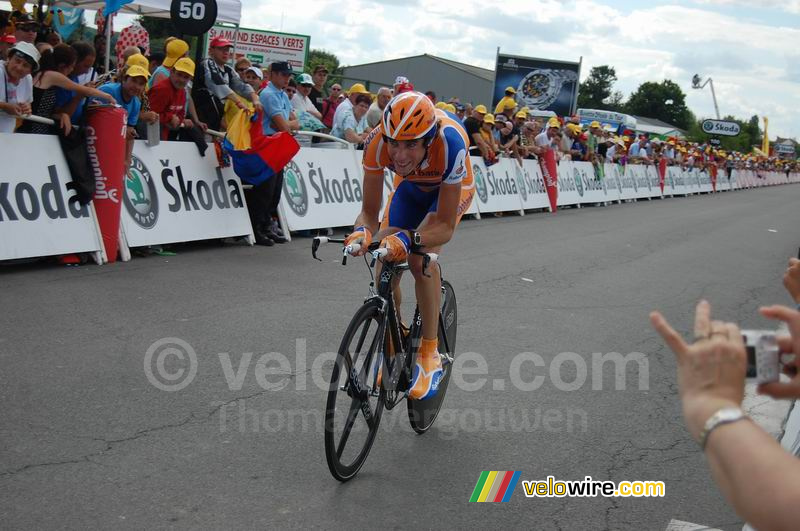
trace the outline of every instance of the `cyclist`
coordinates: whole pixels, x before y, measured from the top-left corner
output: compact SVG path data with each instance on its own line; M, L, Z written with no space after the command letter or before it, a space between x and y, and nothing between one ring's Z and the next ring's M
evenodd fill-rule
M415 281L415 289L422 322L422 340L417 353L409 398L422 400L430 398L436 394L443 371L438 349L438 317L440 309L441 283L438 267L431 268L427 277L422 273L423 261L421 256L409 253L413 249L424 248L425 252L440 253L443 245L449 242L459 221L469 207L475 192L466 131L455 116L435 108L430 99L418 91L400 93L388 103L383 113L381 123L370 133L365 142L363 160L364 177L362 210L356 220L354 230L345 241L345 245L357 243L362 247L355 255L363 255L374 234L388 252L386 259L390 261L407 260ZM384 167L395 173L395 189L388 200L380 226L378 218L382 197ZM394 291L399 307L400 291L397 284Z

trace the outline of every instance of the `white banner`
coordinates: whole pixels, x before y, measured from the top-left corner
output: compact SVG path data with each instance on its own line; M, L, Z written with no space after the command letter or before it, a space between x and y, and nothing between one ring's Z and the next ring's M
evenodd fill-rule
M254 64L267 68L272 62L287 61L295 72L300 72L304 70L310 49L310 37L306 35L292 34L244 28L236 28L214 25L206 35L206 50L210 40L219 36L227 39L235 43L236 60L242 57L246 58Z
M481 213L487 213L513 211L521 211L522 205L517 184L516 172L512 166L518 164L514 160L503 158L497 163L487 168L480 157L474 157L472 162L476 191L474 202Z
M581 194L579 194L574 173L574 162L566 160L562 160L558 162L558 192L557 205L558 207L574 205L579 205L581 202Z
M535 160L525 159L521 167L515 162L513 165L516 171L520 197L522 202L522 208L525 210L540 209L549 209L549 201L544 180L539 162Z
M589 162L581 161L573 162L573 174L576 180L576 186L581 197L581 204L594 204L617 200L618 196L615 186L611 188L611 193L609 193L609 187L599 167Z
M194 143L180 142L162 142L156 146L148 147L145 141L135 141L131 167L125 180L122 225L127 244L132 247L237 236L252 236L252 230L240 181L231 168L220 169L212 146L207 151L205 157L201 158Z
M607 182L607 186L609 191L609 196L615 198L613 199L620 203L623 198L623 166L613 163L605 163L604 168L605 178ZM612 187L614 190L612 193Z
M646 165L645 168L646 174L649 180L651 193L650 196L651 198L662 197L659 174L658 169L655 165ZM665 191L666 189L666 178L665 180Z
M0 142L6 155L0 170L0 260L100 251L102 245L91 206L80 206L72 189L72 178L56 136L46 135L0 134Z
M707 193L713 192L713 188L710 174L704 170L699 173L698 177L700 185L700 192Z
M635 198L640 199L649 199L652 194L652 187L649 179L647 175L645 167L639 164L628 164L626 167L626 175L630 175L633 181Z
M310 147L301 149L291 162L284 169L284 179L283 192L281 200L288 225L291 231L352 225L362 208L363 189L362 185L361 152L347 149L323 149ZM384 185L383 204L385 204L388 193Z
M666 180L669 184L672 196L684 196L688 193L685 182L685 174L679 166L668 166Z

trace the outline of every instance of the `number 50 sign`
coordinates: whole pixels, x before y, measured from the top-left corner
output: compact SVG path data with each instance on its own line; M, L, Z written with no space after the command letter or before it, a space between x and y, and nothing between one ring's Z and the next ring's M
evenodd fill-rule
M172 0L170 12L171 20L177 29L181 32L190 35L197 36L202 35L208 31L215 23L217 16L217 5L216 0Z

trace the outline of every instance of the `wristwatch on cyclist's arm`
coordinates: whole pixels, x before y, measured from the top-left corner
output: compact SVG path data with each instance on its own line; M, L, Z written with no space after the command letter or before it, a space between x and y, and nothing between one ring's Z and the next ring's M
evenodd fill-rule
M421 239L421 235L419 232L415 231L411 231L410 238L413 247L420 247L422 246Z

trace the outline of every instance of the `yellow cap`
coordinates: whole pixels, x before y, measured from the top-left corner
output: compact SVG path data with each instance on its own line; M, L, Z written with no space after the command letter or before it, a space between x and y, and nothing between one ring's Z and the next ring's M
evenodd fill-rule
M560 128L561 125L559 121L556 117L552 117L548 120L547 124L548 128L553 128L551 127Z
M126 62L126 66L139 66L149 71L149 61L144 55L140 54L133 54L128 58Z
M507 98L505 98L503 102L503 108L506 110L513 109L517 107L517 103L513 99Z
M455 105L447 103L449 104L445 104L443 108L442 106L442 109L453 114L457 113L456 112L456 110Z
M138 65L128 66L124 76L137 77L145 77L146 79L150 77L150 74L148 70Z
M515 116L517 118L523 118L523 119L527 118L527 113L526 115L525 111L520 110L522 111L518 111Z
M177 60L173 66L174 70L182 72L194 76L195 72L195 64L193 60L184 57Z
M599 122L600 121L592 121L590 125L590 128L600 128L601 126Z
M167 68L172 68L176 61L184 56L189 51L189 44L180 39L172 39L166 46L166 57L163 62L163 66Z
M435 108L440 109L444 109L446 105L446 103L442 101L440 101L435 104Z
M360 83L356 83L352 85L348 91L348 94L370 94L370 92L366 90L365 86Z
M487 109L484 105L480 104L474 108L474 111L480 113L485 114L487 113Z
M495 119L493 115L491 114L486 114L483 121L484 123L488 123L494 125L495 123Z
M505 92L509 92L513 94L517 93L516 92L515 89L511 86L509 86L505 88Z

